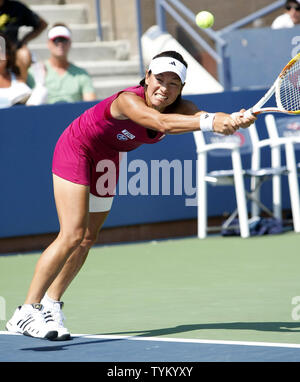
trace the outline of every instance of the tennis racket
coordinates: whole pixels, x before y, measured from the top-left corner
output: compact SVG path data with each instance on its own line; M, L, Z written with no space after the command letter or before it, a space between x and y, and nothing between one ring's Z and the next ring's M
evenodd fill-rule
M245 117L249 117L252 115L258 115L262 113L275 112L290 114L300 114L300 53L298 53L282 70L270 89L266 93L253 107L247 110L244 114ZM276 107L269 107L263 108L264 104L269 100L275 92Z

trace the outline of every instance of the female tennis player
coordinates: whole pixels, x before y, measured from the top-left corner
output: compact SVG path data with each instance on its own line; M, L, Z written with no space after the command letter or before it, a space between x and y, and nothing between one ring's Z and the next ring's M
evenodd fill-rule
M56 146L53 161L53 175L54 193L60 226L60 231L56 239L43 253L37 263L31 284L24 304L17 308L13 316L6 326L7 330L35 337L62 340L70 339L70 334L63 324L62 306L61 297L82 266L111 208L114 194L101 187L101 175L98 164L105 160L109 160L116 165L115 183L118 176L120 152L130 151L144 144L152 144L160 141L165 135L191 132L199 130L216 132L227 135L232 134L239 128L249 127L254 121L255 117L243 118L243 111L237 113L235 117L221 112L209 113L199 110L195 104L180 97L186 78L187 64L181 55L173 51L166 51L154 57L140 85L123 90L102 101L86 111L63 132Z

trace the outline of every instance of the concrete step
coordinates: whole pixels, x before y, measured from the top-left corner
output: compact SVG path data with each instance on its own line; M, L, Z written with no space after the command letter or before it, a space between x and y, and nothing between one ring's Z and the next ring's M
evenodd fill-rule
M85 60L90 61L117 60L128 60L130 53L130 49L129 42L125 40L118 40L114 41L100 41L85 43L78 42L73 44L69 54L69 58L72 62ZM49 58L49 50L45 44L38 44L32 43L28 45L30 49L35 55L38 60L44 60Z
M95 80L94 78L93 83L93 84L95 88L96 96L97 94L97 99L103 99L110 96L115 93L128 87L138 85L141 78L138 76L134 76L126 77L118 76L120 77L110 78L104 78Z
M67 24L84 24L88 23L88 13L89 9L86 4L68 4L64 5L32 5L30 8L39 15L47 21L50 25L59 22L63 22Z
M98 35L97 24L67 24L72 33L72 42L92 42L98 40ZM107 23L103 23L102 28L103 40L108 42L110 35L110 28ZM47 43L47 38L48 28L46 31L42 32L43 33L33 40L34 44L40 43ZM19 32L21 37L23 36L31 30L31 27L21 27Z
M74 62L77 66L84 68L91 76L95 77L120 76L140 76L139 69L139 62L136 60L130 60L120 61L112 60L110 61L78 61Z

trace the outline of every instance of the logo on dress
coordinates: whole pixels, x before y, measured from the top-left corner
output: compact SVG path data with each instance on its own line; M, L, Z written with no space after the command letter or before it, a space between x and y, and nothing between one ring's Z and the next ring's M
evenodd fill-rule
M132 134L125 129L123 130L122 131L122 135L121 133L117 134L117 139L120 140L125 141L129 139L131 139L131 140L135 138L135 135Z
M125 141L129 139L124 135L122 134L117 134L117 139L121 141Z

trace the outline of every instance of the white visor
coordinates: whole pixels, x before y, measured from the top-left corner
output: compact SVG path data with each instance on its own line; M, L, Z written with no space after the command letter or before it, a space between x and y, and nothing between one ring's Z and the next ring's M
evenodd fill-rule
M177 74L181 80L182 84L184 84L186 79L186 66L178 60L171 57L159 57L154 59L150 62L149 69L154 74L159 74L165 72L173 72Z
M48 35L48 39L53 40L58 37L63 37L69 39L71 39L71 33L66 27L62 26L56 26L49 30Z

